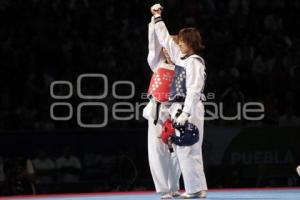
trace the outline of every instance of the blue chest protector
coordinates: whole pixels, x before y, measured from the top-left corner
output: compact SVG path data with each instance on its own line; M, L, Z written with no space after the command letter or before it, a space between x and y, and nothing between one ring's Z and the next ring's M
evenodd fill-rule
M187 89L186 88L186 70L184 67L177 65L175 65L173 80L172 80L169 98L169 101L175 101L178 99L184 99L186 96ZM199 60L204 66L204 61L200 56L196 55L192 55L189 57ZM204 85L202 89L201 88L201 93L203 93L204 87ZM204 79L206 78L206 74L204 74Z
M184 98L186 95L186 72L185 68L177 65L175 65L174 74L172 82L171 87L169 98L170 101L172 101L176 100L176 98L180 97Z

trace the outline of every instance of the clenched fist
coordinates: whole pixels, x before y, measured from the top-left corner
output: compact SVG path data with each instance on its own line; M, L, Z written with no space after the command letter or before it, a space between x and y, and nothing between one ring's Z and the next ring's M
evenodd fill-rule
M154 5L150 8L151 12L154 17L158 17L161 16L161 15L163 8L160 4L156 4Z

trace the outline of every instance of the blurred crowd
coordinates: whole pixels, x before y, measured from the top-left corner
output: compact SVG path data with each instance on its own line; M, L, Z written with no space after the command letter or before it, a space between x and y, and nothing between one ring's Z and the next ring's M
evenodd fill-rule
M110 88L113 81L120 80L132 80L136 86L135 97L130 100L136 102L144 101L139 94L146 91L151 74L146 61L147 51L147 25L150 19L149 7L156 2L137 0L128 1L106 0L31 0L27 1L17 0L0 0L0 40L1 44L0 51L1 58L0 69L0 129L38 129L77 128L76 119L63 123L55 121L50 118L49 110L51 103L56 101L50 97L49 87L52 81L59 80L67 80L76 85L76 80L79 75L85 73L99 73L106 74L109 79ZM165 12L163 17L171 33L176 34L181 27L194 26L201 30L206 48L202 55L206 61L207 73L206 93L215 93L215 98L208 101L224 102L224 113L234 114L236 110L236 102L243 102L256 101L264 103L265 109L265 119L259 124L290 126L299 125L299 114L300 68L299 64L300 58L300 2L296 0L227 0L223 1L211 0L173 0L164 2ZM110 105L118 100L113 98L110 90L108 97L102 100ZM75 94L70 100L75 107L81 100ZM130 125L141 126L141 121L131 120ZM207 124L220 125L227 124L219 120ZM114 127L116 123L110 119L108 127ZM125 122L119 126L128 126L129 122ZM92 85L87 91L95 89Z
M40 194L47 193L86 192L123 191L132 190L134 185L136 190L138 187L136 180L137 176L137 170L136 165L131 156L123 152L118 154L110 155L109 156L102 153L91 152L87 152L80 156L72 151L70 147L66 146L60 154L54 154L54 152L41 149L35 154L29 155L25 153L18 153L14 155L4 156L0 156L0 195Z
M150 174L145 156L138 157L135 152L118 151L120 152L108 152L90 151L78 152L79 148L72 148L66 146L57 152L53 149L49 150L42 148L37 149L36 153L29 153L25 151L8 155L0 155L0 196L34 194L67 193L100 192L133 191L140 191L153 190L154 186ZM208 180L209 188L236 188L259 187L286 187L299 186L300 181L295 171L294 163L288 163L281 164L269 163L269 157L260 159L260 160L269 164L247 164L239 163L228 165L226 161L219 165L210 165L205 167L206 175Z

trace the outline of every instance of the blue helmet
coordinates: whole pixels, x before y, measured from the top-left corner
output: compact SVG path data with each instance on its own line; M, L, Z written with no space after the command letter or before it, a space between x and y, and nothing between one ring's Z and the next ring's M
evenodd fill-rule
M171 141L176 145L181 146L190 146L198 142L199 140L199 131L197 127L193 124L188 122L183 125L179 125L175 123L173 123L173 127L178 130L179 130L180 134L180 136L176 136L174 133L171 137Z

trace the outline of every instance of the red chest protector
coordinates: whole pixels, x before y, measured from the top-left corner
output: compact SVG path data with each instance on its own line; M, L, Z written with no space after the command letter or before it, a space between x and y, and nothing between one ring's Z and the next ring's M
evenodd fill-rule
M148 90L148 96L153 97L156 101L160 102L164 102L168 101L170 93L171 86L174 74L174 70L175 66L161 62L152 76Z

